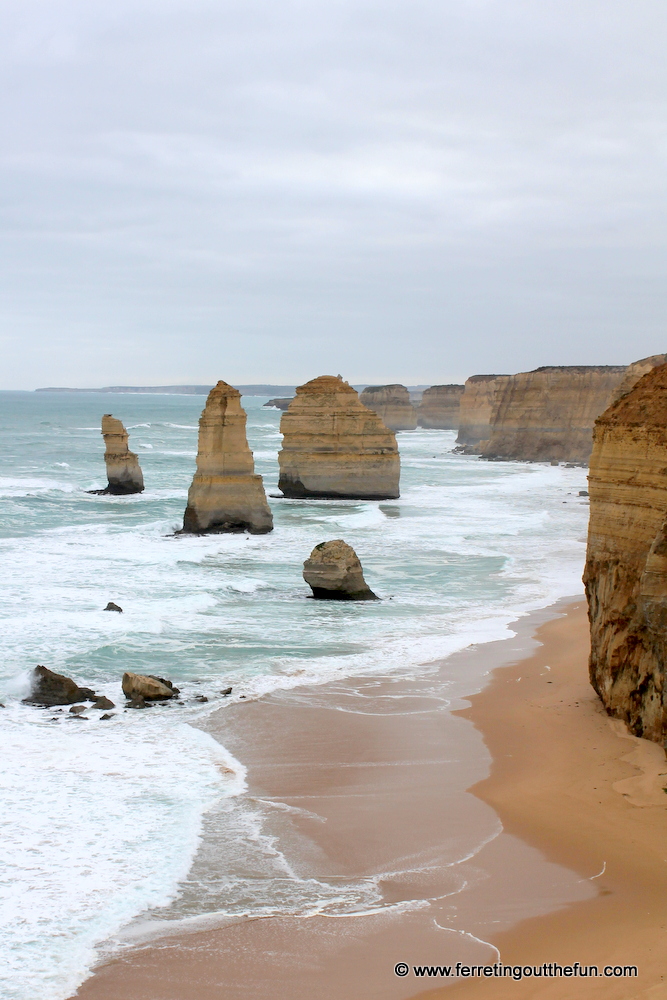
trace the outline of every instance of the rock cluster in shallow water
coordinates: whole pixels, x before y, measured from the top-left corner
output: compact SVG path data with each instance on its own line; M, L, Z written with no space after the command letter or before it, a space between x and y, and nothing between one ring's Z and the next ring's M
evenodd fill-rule
M267 533L273 529L273 518L267 502L261 476L255 474L253 456L249 448L246 435L246 413L240 405L240 392L223 381L219 381L209 394L199 422L199 437L196 472L189 491L182 532L190 533L235 532L246 530L255 534Z
M297 388L297 394L280 420L283 443L279 456L280 475L279 487L285 496L296 498L396 499L399 495L400 461L394 433L387 429L378 416L360 402L356 391L340 377L321 376Z

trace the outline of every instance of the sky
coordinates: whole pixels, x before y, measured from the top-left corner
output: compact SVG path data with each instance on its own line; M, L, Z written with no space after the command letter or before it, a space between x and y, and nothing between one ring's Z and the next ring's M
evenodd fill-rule
M622 364L667 349L667 58L667 5L661 0L148 0L4 0L0 40L0 388L230 382L298 383L321 374L341 374L351 382L426 384L462 381L472 373L512 373L547 364Z

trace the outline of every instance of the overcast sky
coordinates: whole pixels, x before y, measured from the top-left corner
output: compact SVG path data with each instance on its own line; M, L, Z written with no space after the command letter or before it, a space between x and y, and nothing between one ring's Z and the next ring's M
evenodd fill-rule
M463 380L473 372L516 372L545 364L620 364L667 349L667 164L667 5L658 0L3 0L0 63L2 240L0 312L0 388L189 382L299 382L323 373L341 373L352 382L434 383Z

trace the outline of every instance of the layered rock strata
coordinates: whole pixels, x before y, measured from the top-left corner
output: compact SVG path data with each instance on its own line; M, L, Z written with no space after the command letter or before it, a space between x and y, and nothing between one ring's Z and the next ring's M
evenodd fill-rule
M365 601L378 599L365 582L361 563L353 548L340 539L317 544L303 566L303 577L313 591L313 597L317 599Z
M102 419L102 433L105 443L105 460L108 484L105 489L91 492L101 495L126 495L139 493L144 490L144 483L142 471L136 454L129 451L128 442L128 434L122 422L110 414L105 414Z
M405 386L397 384L380 386L369 386L364 389L359 398L361 403L378 415L386 427L392 431L411 430L415 429L417 425L417 413L410 399L410 394Z
M436 385L424 390L417 412L418 425L425 428L454 429L459 429L461 400L465 389L465 385L449 384L447 385Z
M467 380L460 400L459 427L457 442L461 451L474 452L479 442L488 439L491 433L492 419L498 399L511 375L474 375Z
M612 395L609 401L609 405L630 391L644 374L646 374L653 369L667 363L667 354L660 354L641 359L627 366L624 377Z
M590 520L584 580L588 602L591 631L590 680L609 714L624 720L635 735L662 743L665 737L665 671L667 663L667 364L646 373L632 390L612 404L596 422L590 468Z
M399 496L400 461L394 433L388 430L377 415L360 402L356 391L339 377L321 376L297 388L297 395L281 418L283 445L278 457L280 469L279 487L286 497L303 498L393 499Z
M273 529L273 518L267 502L261 476L255 474L253 456L248 446L246 434L246 414L240 404L240 392L221 380L210 392L199 422L199 441L197 457L197 469L189 491L182 532L190 533L214 533L247 531L258 534L269 532Z
M592 433L595 420L606 408L628 372L626 366L549 366L511 376L497 396L491 417L491 430L488 439L479 444L479 453L488 458L512 460L566 462L586 465L592 449Z

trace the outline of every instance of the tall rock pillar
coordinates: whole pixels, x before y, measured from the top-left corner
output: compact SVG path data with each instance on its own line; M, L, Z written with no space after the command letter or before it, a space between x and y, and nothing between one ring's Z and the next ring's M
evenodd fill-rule
M189 491L182 532L187 533L213 533L249 531L254 534L269 533L273 527L273 518L267 502L261 476L255 474L253 456L248 446L246 434L246 414L240 404L240 391L220 380L209 394L199 422L199 440L197 458L197 469Z
M102 495L124 495L140 493L144 490L143 474L139 464L137 455L128 450L128 434L122 422L110 414L105 414L102 418L102 433L105 443L105 459L108 485L105 489L97 491L90 491Z

